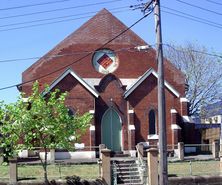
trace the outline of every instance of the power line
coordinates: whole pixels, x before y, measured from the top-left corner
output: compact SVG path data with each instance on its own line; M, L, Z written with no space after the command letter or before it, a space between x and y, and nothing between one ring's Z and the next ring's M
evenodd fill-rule
M32 60L43 58L45 59L50 58L57 58L67 56L71 56L75 55L86 54L94 52L98 52L94 50L92 51L79 51L63 54L50 55L46 57L47 56L42 57L38 56L33 57L21 58L10 59L0 60L0 63L8 63L21 61ZM222 58L222 55L221 55L214 53L200 51L196 50L192 50L197 53L204 54L215 57ZM129 47L125 48L121 48L117 50L114 50L114 52L131 51L136 53L135 48ZM164 44L163 42L163 45L173 48L174 47L169 44ZM149 48L156 45L154 43L153 45L149 45L148 48ZM175 47L174 49L176 49Z
M22 61L31 60L43 58L46 59L53 58L57 58L67 56L71 56L75 55L86 54L94 52L98 52L94 50L92 51L80 51L63 54L60 54L52 55L41 57L36 56L36 57L19 58L12 59L0 60L0 63L8 63ZM129 47L127 48L121 48L117 50L114 50L114 52L130 51L134 51L135 53L135 48Z
M89 18L93 17L91 16L87 15L89 16L84 16L76 18L68 19L66 19L55 21L44 23L34 24L25 26L10 28L5 29L1 29L0 32L3 32L8 31L21 29L28 28L36 27L41 26L54 24L59 23L72 21L82 19ZM119 13L127 11L130 11L128 10L124 10L126 11L121 10L123 11L114 11L111 13ZM104 13L103 15L105 15Z
M50 10L42 11L35 12L22 14L14 15L10 16L0 17L0 19L5 19L14 18L27 16L39 14L54 12L66 10L81 8L86 7L99 5L104 4L115 3L113 2L123 1L121 0L110 0L112 1L100 2L94 3L81 5L77 6L68 7L55 9Z
M222 55L210 53L208 52L198 50L194 50L192 49L191 51L196 53L203 54L214 57L217 57L222 59ZM176 48L169 44L163 44L165 43L161 44L164 45L173 49L180 52L184 52L186 51Z
M15 9L19 9L23 8L32 7L44 5L54 4L59 3L70 1L72 0L59 0L57 1L51 1L43 3L31 4L19 6L10 7L6 8L1 8L0 11L10 10Z
M0 90L3 90L12 88L26 84L40 79L46 77L62 70L67 68L76 63L79 62L92 54L92 52L89 53L69 64L62 67L51 72L36 78L26 81L22 83L8 86L0 88ZM144 15L144 16L139 19L129 27L122 31L114 37L103 44L98 48L94 50L96 51L97 50L103 49L106 45L110 43L114 40L116 39L123 34L133 27L148 16L149 15L152 13L153 9L148 13Z
M41 22L53 20L65 18L74 17L74 16L87 15L91 14L98 13L98 11L90 11L92 12L88 12L76 14L68 15L56 17L43 19L39 19L31 21L21 22L17 23L13 23L2 25L0 25L0 27L16 26L17 25L28 24L32 23ZM115 10L117 10L125 8L130 8L130 6L123 6L121 7L109 9L110 11Z
M222 3L217 2L212 0L205 0L208 2L219 5L222 5Z
M180 17L190 20L201 23L207 25L221 29L222 29L222 24L217 23L209 20L205 19L189 14L188 14L184 12L180 11L170 8L163 6L162 7L164 8L172 11L174 12L170 12L168 11L162 10L162 12L166 13ZM174 13L177 12L181 14Z
M181 0L176 0L176 1L187 5L193 7L206 11L212 13L219 15L222 15L222 13L218 12L205 8L199 6L189 3L185 2Z

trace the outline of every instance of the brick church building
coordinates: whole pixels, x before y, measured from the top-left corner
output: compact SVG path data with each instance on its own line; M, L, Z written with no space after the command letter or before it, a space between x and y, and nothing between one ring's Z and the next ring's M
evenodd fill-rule
M157 113L158 109L157 102L157 63L155 57L156 53L154 49L142 50L136 50L134 47L148 45L145 41L137 35L131 30L129 30L112 41L105 45L103 44L115 37L127 27L107 10L103 9L74 32L66 38L40 59L23 72L22 77L23 82L39 78L40 87L43 91L44 84L49 84L51 90L58 88L69 93L66 102L67 107L74 113L77 112L82 113L89 112L93 115L93 119L89 128L79 142L84 146L89 146L89 150L93 150L93 146L97 146L102 143L113 151L122 151L126 153L135 150L135 145L140 142L145 142L148 144L156 144L158 140L158 122ZM185 79L183 73L174 67L169 61L164 60L165 74L166 115L167 133L167 141L169 145L177 144L178 141L185 141L187 136L183 133L187 130L186 126L190 121L188 114L188 102L185 97ZM26 83L19 88L28 95L31 93L32 83Z

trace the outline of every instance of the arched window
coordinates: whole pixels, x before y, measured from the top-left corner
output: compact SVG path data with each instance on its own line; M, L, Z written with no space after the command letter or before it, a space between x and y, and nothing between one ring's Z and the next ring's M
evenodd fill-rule
M148 131L149 135L153 135L156 134L156 123L155 112L153 109L149 111L149 133Z

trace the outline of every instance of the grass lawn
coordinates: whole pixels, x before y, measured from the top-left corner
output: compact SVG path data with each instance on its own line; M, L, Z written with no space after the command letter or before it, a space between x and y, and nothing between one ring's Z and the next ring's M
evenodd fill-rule
M220 163L219 161L215 161L211 160L213 161L194 161L190 163L191 162L173 162L175 163L169 162L168 165L168 174L171 175L181 176L200 175L219 175L220 169ZM88 179L86 180L95 179L99 177L99 167L97 164L93 164L87 165L83 164L85 165L48 165L48 176L50 180L53 179L63 178L67 176L72 176L74 175L79 176L83 179ZM43 179L43 171L42 166L38 165L22 165L24 166L19 165L18 170L18 175L19 179L26 178L30 178ZM0 166L0 179L6 179L6 181L9 177L8 170L9 172L9 167L7 166Z
M48 165L48 175L49 179L54 179L63 178L67 176L72 176L74 175L79 176L83 179L95 179L99 177L99 168L97 164L92 164L94 165ZM18 168L18 175L19 179L28 178L34 178L39 179L43 178L43 171L42 166L38 165L19 165ZM8 170L9 172L9 166L0 166L0 179L8 179L9 177Z

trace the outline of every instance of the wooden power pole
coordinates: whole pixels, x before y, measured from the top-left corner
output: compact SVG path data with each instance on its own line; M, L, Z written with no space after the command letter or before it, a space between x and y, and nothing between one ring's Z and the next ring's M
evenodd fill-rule
M159 185L167 185L168 183L167 152L167 145L166 124L166 117L165 100L165 96L164 75L163 55L162 44L162 40L161 23L160 2L160 0L154 0L154 10L155 22L156 42L156 58L158 65L158 112L159 132L159 150L160 154L159 165Z

